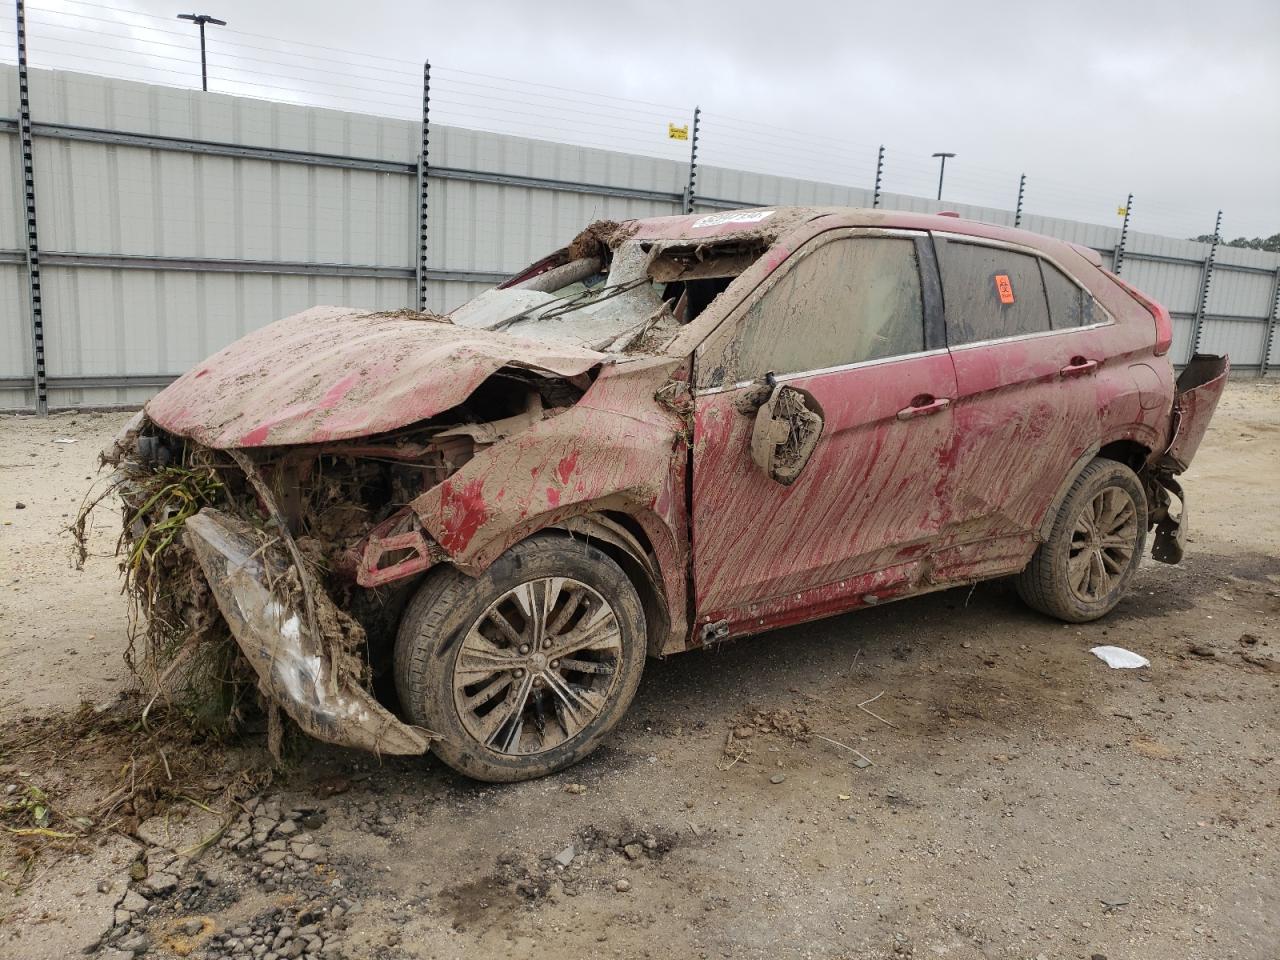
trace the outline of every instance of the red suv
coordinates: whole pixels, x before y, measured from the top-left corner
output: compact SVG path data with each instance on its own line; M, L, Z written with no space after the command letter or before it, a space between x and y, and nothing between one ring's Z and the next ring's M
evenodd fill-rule
M453 767L479 779L517 780L558 770L591 752L630 704L646 658L975 581L1012 575L1030 606L1068 622L1100 618L1120 601L1154 527L1156 559L1181 559L1183 500L1175 479L1193 457L1226 380L1227 359L1197 356L1174 385L1169 313L1102 268L1094 250L1042 236L952 217L851 209L769 208L591 225L573 243L444 317L317 308L257 330L189 372L147 404L123 443L129 544L175 517L154 496L157 475L176 466L210 479L162 563L146 555L158 613L216 605L266 696L315 736L391 754L434 750ZM211 592L179 575L198 563Z

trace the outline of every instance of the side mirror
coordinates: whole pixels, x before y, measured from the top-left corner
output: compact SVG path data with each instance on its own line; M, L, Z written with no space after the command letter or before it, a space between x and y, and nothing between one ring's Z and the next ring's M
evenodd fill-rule
M824 423L822 410L816 400L805 391L785 385L778 385L757 411L751 442L751 454L754 463L772 479L784 485L789 485L797 479L809 460L821 435Z

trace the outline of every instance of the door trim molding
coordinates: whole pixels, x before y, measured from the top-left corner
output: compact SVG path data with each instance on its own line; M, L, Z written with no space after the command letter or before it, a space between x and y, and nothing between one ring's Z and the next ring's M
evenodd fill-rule
M1083 326L1045 330L999 338L969 342L949 347L950 351L954 353L971 349L987 347L1020 341L1067 335L1115 326L1114 321L1109 320Z
M774 376L775 383L785 383L798 379L837 373L934 356L947 354L949 349L944 347L907 354L862 361L846 364L779 375ZM711 396L752 386L764 384L762 377L751 380L742 381L717 387L700 389L695 388L693 392L695 396Z

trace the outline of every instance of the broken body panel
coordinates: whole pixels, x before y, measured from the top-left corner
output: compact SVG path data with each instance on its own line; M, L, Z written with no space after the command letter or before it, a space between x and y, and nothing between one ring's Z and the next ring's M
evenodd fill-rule
M274 585L289 579L289 563L282 551L265 549L251 526L208 507L186 521L184 539L195 554L226 621L243 654L259 676L259 684L269 701L281 705L302 730L319 739L382 754L422 754L433 738L428 732L403 724L374 698L350 673L341 673L334 653L315 616L308 616L306 596L291 602ZM310 598L331 606L332 602L323 593L312 593Z
M1159 487L1155 513L1156 535L1152 549L1153 558L1166 563L1179 563L1184 555L1188 516L1184 491L1174 477L1188 468L1204 436L1226 384L1230 367L1228 358L1196 354L1178 377L1168 445L1158 463L1154 475ZM1178 500L1178 511L1174 513L1169 498L1170 494Z
M434 416L464 402L478 386L504 366L564 377L578 376L599 365L604 356L567 346L550 346L496 333L468 331L433 317L317 307L268 325L239 339L178 379L146 404L147 416L164 429L217 449L275 447L329 442L378 435Z
M1123 450L1154 491L1171 489L1194 454L1225 382L1226 364L1199 363L1175 400L1171 367L1158 353L1149 306L1104 271L1093 251L1008 228L915 214L788 207L599 225L448 318L319 307L260 329L208 359L154 398L145 409L151 428L212 450L251 453L279 498L276 537L303 543L323 525L294 501L336 465L378 461L386 504L361 516L326 573L352 593L399 590L439 563L476 575L514 544L548 527L602 540L631 561L646 601L650 652L660 654L1022 569L1075 473L1102 449ZM908 237L919 252L928 327L920 352L807 372L742 371L714 384L704 378L714 356L734 357L734 333L765 290L833 234ZM208 508L188 522L186 538L212 585L219 607L268 696L315 736L383 752L422 752L431 735L395 721L349 674L324 666L330 648L303 592L283 596L279 554L258 551L242 521ZM1092 295L1104 320L1052 335L959 346L948 343L932 244L957 234L1047 257ZM1176 540L1182 524L1166 509L1152 516Z

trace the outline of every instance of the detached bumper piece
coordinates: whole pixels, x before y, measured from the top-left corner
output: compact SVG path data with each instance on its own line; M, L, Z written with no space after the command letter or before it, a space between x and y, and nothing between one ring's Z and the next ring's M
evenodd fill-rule
M331 623L331 617L309 615L305 599L278 544L264 546L253 527L208 507L185 521L184 539L197 558L221 612L244 655L258 674L260 688L269 700L279 705L305 732L318 739L379 754L418 755L429 749L432 733L404 724L378 703L354 676L347 675L335 661L317 623ZM312 600L337 613L327 596Z
M1185 495L1175 476L1188 468L1200 445L1227 382L1230 364L1226 356L1195 354L1177 379L1169 443L1153 472L1155 498L1152 517L1156 524L1152 555L1155 560L1171 564L1178 564L1184 556L1188 515ZM1171 501L1176 497L1179 512L1173 514Z
M1161 501L1155 514L1156 518L1155 535L1151 551L1153 559L1168 564L1177 564L1182 560L1185 552L1187 513L1185 495L1179 483L1170 475L1165 474L1155 477L1161 489ZM1178 514L1172 513L1169 493L1178 499Z
M1189 467L1207 430L1212 417L1227 383L1230 365L1227 356L1195 354L1179 376L1176 383L1171 441L1163 457L1164 464L1172 473L1182 473Z

